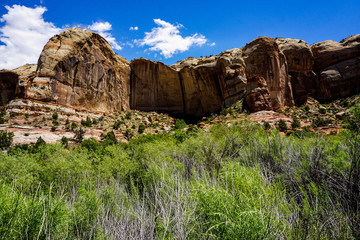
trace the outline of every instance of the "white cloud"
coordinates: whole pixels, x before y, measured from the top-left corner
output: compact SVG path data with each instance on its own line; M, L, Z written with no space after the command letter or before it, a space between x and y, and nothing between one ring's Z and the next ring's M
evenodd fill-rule
M209 42L208 46L212 46L211 47L216 45L216 43L214 42L210 43Z
M118 43L116 39L112 36L112 34L107 31L110 31L112 29L112 25L108 22L103 22L99 21L101 22L96 22L91 25L88 26L89 29L96 32L106 39L113 48L117 50L121 50L122 48Z
M0 69L12 69L28 63L36 63L43 48L50 38L64 30L63 28L56 27L53 23L45 21L43 17L44 12L48 10L45 7L39 6L33 8L17 5L5 6L8 12L0 17L0 22L4 24L0 29ZM98 33L107 40L114 49L119 50L123 49L109 31L112 29L112 25L108 22L97 21L91 25L77 25L77 27L86 28L94 31ZM65 25L65 27L69 27L72 25Z
M135 27L130 27L129 30L133 31L137 31L139 29L136 25Z
M201 46L207 42L205 36L196 33L191 36L181 37L179 29L184 26L180 24L174 25L160 19L154 19L155 24L159 26L154 28L153 28L151 32L145 32L145 37L142 39L136 41L141 47L146 45L151 47L150 50L153 51L160 51L160 54L166 58L170 58L175 54L181 52L187 51L190 47L194 45Z
M44 45L46 44L50 37L62 31L62 29L55 26L50 22L45 22L42 15L47 9L44 7L29 8L24 6L16 5L11 6L5 6L9 13L4 14L0 19L4 24L0 29L0 42L6 45L0 45L0 69L4 68L11 69L22 65L26 63L36 63Z

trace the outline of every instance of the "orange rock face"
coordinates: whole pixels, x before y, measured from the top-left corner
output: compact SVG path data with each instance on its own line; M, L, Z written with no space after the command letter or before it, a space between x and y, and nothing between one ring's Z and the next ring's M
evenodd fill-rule
M246 88L247 94L245 99L246 103L246 106L250 112L255 112L265 110L272 110L271 96L270 95L265 79L262 77L254 77L249 79L248 78Z
M301 105L305 102L308 97L316 97L319 86L317 79L317 76L313 70L314 64L314 58L311 50L308 44L302 40L286 38L279 38L275 40L279 46L280 50L285 54L286 60L288 64L288 71L291 78L291 84L293 93L294 101L297 105Z
M178 72L162 63L158 62L154 62L144 59L137 59L131 62L132 73L131 74L131 107L143 111L154 111L154 110L171 112L176 113L184 113L184 106L182 92L182 88Z
M243 50L244 51L243 56L245 62L247 79L255 77L263 77L266 81L270 96L272 108L276 110L281 109L285 106L293 106L294 104L290 80L288 74L288 70L285 56L280 50L275 40L268 37L259 37L246 45Z
M358 34L345 39L339 43L332 41L326 41L314 44L311 46L315 59L315 68L317 71L319 78L319 89L317 99L325 101L348 96L359 93L360 89L360 34Z
M51 38L44 48L39 58L37 72L38 77L34 78L26 94L27 97L45 101L51 101L66 106L104 112L111 112L119 110L129 109L130 80L130 65L125 59L115 54L109 44L99 35L88 30L72 29L67 29L66 31Z

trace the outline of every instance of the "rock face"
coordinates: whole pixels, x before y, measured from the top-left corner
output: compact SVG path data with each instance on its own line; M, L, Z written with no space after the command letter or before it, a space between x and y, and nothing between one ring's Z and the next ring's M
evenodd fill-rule
M158 62L154 62L144 59L137 59L131 62L131 70L132 68L131 77L131 107L139 110L146 111L152 111L154 110L171 112L176 113L184 113L184 105L182 93L182 88L178 72L162 63Z
M304 103L308 97L315 97L319 88L318 84L317 77L313 70L314 62L314 58L311 50L308 44L302 40L286 38L279 38L275 40L279 46L280 50L285 54L288 67L288 71L291 78L291 83L293 94L294 100L297 105L300 105Z
M72 29L67 30L51 38L44 48L39 58L37 72L37 77L33 79L26 93L26 97L46 101L52 101L58 104L95 111L110 112L127 109L129 108L130 80L130 67L127 61L114 53L110 45L99 35L88 30Z
M352 94L360 93L360 34L358 34L345 39L339 43L332 41L326 41L314 44L311 47L315 60L315 70L317 71L319 78L319 90L317 99L321 101L325 101L348 96Z
M267 84L271 99L272 108L276 110L283 108L285 106L293 106L294 104L291 85L288 73L287 65L285 56L280 50L275 40L268 37L259 37L246 45L243 50L244 51L243 56L245 62L247 79L255 77L263 77Z
M159 62L154 62L144 59L139 59L131 61L131 108L148 111L163 111L198 116L218 111L224 106L235 102L245 96L246 84L244 65L241 55L241 50L235 49L223 53L218 56L207 57L198 59L192 58L187 59L169 67Z
M262 77L254 77L247 80L246 90L247 94L245 99L247 107L250 112L255 112L265 110L272 110L271 96L270 95L265 79Z
M242 48L231 49L214 56L196 58L190 57L171 66L144 59L133 60L130 64L123 58L115 54L108 43L99 35L88 30L69 29L51 38L42 51L37 65L25 65L13 70L0 72L1 105L16 97L34 99L92 111L113 112L130 108L146 111L161 111L198 116L219 111L224 107L244 98L249 111L280 110L287 106L302 105L310 96L322 102L360 92L360 34L349 37L340 42L326 41L310 45L299 39L259 37Z
M15 93L18 81L19 76L15 72L7 70L1 70L0 73L0 106L7 104L8 102L9 101L15 98Z

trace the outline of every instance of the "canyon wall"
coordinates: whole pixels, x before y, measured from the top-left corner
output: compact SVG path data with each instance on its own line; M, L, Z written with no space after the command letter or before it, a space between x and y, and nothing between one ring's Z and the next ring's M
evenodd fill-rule
M360 87L360 34L349 37L340 42L326 41L309 45L301 39L259 37L242 48L235 48L214 56L196 58L190 57L171 66L141 58L129 62L115 53L105 39L90 30L69 29L51 38L42 51L37 65L28 65L12 70L1 70L0 75L0 89L1 95L0 104L5 104L16 97L50 102L74 108L110 113L131 108L146 111L160 111L197 116L215 112L240 100L244 100L249 111L272 110L279 110L304 103L309 96L323 102L359 93Z

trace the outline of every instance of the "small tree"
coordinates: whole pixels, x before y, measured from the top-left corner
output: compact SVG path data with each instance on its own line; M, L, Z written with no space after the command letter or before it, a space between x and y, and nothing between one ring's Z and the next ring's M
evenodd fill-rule
M277 127L279 131L286 132L288 128L287 129L287 125L286 122L282 119L280 119L277 124Z
M6 148L10 147L13 141L14 133L10 132L2 131L0 131L0 150L6 149Z
M140 124L138 128L138 133L141 134L144 132L145 128L144 124Z
M83 141L85 131L80 127L80 129L75 131L74 141L78 143L84 142Z

